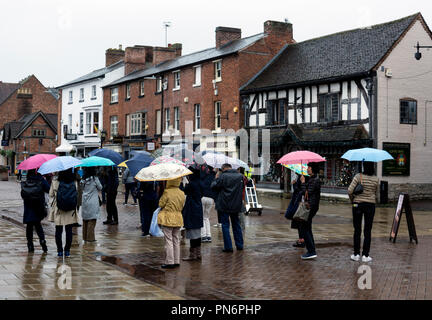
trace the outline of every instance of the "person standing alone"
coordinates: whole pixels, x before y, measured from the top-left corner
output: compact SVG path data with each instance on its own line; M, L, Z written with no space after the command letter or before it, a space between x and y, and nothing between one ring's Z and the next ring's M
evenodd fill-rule
M243 238L242 231L239 220L239 212L241 212L243 204L243 191L244 185L243 176L236 170L232 169L231 164L224 164L222 167L222 173L218 172L215 180L211 185L212 190L217 193L216 208L220 215L222 225L222 229L224 244L223 252L229 253L233 251L232 243L230 233L230 221L231 219L233 234L237 250L243 250Z
M350 198L353 203L353 210L352 208L354 231L354 254L350 256L352 261L360 261L360 248L362 225L363 215L364 217L364 238L362 256L362 262L369 262L373 259L369 256L371 241L371 233L375 211L375 207L378 187L378 178L374 174L374 163L370 162L364 162L363 165L364 169L362 174L358 174L355 176L348 189L348 193ZM361 184L364 191L354 196L354 190L358 184Z

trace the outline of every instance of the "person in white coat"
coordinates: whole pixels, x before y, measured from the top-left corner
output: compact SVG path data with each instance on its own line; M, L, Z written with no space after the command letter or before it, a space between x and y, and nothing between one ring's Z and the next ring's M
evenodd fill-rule
M96 174L96 169L93 167L85 167L84 170L84 174L83 178L80 183L82 191L82 197L81 214L83 221L83 240L87 242L92 242L96 241L94 232L97 220L100 216L100 202L99 193L102 189L102 186Z

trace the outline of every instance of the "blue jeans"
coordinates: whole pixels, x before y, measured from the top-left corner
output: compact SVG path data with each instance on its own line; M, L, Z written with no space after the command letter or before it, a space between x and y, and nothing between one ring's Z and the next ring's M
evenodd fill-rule
M232 250L232 242L230 234L230 218L231 220L234 239L237 249L243 249L243 239L242 232L239 220L238 213L233 213L231 214L223 212L220 212L220 221L222 225L222 229L224 244L224 250Z

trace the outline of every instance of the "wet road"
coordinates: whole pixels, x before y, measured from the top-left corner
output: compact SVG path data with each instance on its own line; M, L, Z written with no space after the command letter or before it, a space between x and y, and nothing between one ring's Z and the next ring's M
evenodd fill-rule
M99 219L97 229L97 245L82 245L80 233L76 236L71 258L65 260L72 273L72 290L61 290L58 285L58 267L64 263L55 257L55 243L52 236L48 237L49 254L41 257L39 245L33 255L27 255L24 229L0 219L0 299L96 299L101 296L116 299L173 299L177 298L194 299L432 299L432 252L429 248L432 244L432 211L415 211L414 215L419 241L418 245L408 243L406 221L402 220L397 243L393 244L387 241L393 219L394 208L378 208L374 223L371 256L375 259L370 263L372 274L372 290L360 290L357 285L359 263L350 261L352 231L352 219L349 205L322 203L313 226L318 256L316 261L301 261L300 256L305 250L293 248L291 244L297 237L297 231L291 229L290 225L280 212L286 205L286 200L262 199L262 203L273 208L264 210L262 217L252 214L246 218L245 250L227 254L221 252L223 242L220 228L212 227L213 242L202 244L202 262L182 262L180 268L173 270L161 270L160 265L164 259L163 238L140 238L138 207L124 206L118 203L120 226L104 226ZM19 221L23 216L17 184L0 182L0 209L3 215ZM189 250L187 242L182 245L182 257ZM46 226L47 231L52 232L52 225ZM212 226L217 216L213 212Z

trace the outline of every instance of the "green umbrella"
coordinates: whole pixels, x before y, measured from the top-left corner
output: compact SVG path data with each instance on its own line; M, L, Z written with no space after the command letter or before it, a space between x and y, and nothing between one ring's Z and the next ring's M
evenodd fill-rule
M111 160L109 159L96 156L91 156L91 157L83 159L81 164L76 167L89 167L108 166L113 166L116 164Z

